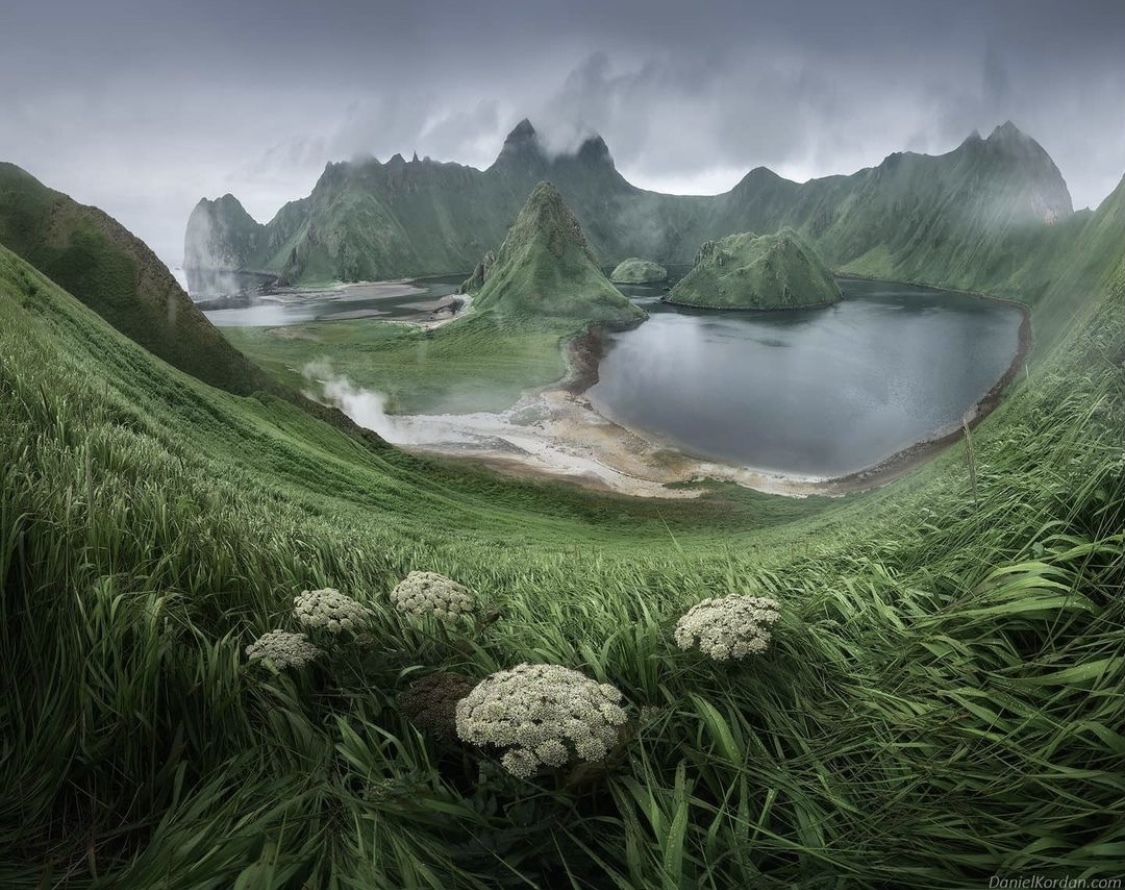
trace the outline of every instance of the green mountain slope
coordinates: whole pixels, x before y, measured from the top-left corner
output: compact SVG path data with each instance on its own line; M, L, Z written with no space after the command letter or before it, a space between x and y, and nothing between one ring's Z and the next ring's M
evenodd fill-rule
M577 221L565 205L559 192L551 183L543 182L535 187L496 255L489 254L466 286L476 289L473 307L507 316L546 316L605 322L625 322L643 319L645 314L610 283L601 270Z
M839 287L831 273L809 245L792 229L784 228L772 236L743 233L704 243L700 248L694 268L664 297L664 302L697 307L727 309L784 309L826 305L841 299Z
M1074 301L1072 325L971 440L889 489L825 505L738 494L699 503L638 504L444 469L348 436L277 398L241 398L208 386L154 358L13 253L0 247L0 727L0 885L17 888L62 884L128 888L272 886L455 887L539 886L744 887L749 874L762 886L975 887L1010 869L1110 879L1120 874L1125 658L1121 372L1125 290L1121 191L1095 212L1047 228L1006 278L1036 286L1040 310ZM565 665L622 690L630 721L620 747L604 765L516 779L499 766L496 752L437 737L412 724L401 695L417 677L450 670L474 680L527 660ZM703 597L745 592L776 597L782 609L769 649L740 666L715 664L671 639L677 618ZM306 669L279 672L246 663L245 648L267 630L302 630L291 610L294 594L334 586L373 609L371 635L348 640L308 631L326 653ZM409 570L440 571L473 589L490 620L434 629L397 613L387 594Z
M152 251L121 225L97 208L81 205L61 193L48 188L17 166L0 162L0 242L77 297L125 335L169 363L213 385L240 394L273 387L268 378L238 352L213 327Z
M553 181L580 223L594 252L611 264L636 255L667 263L691 263L700 243L744 231L770 233L789 225L810 242L832 269L952 287L982 289L996 285L1005 273L1005 244L1064 221L1072 214L1071 198L1057 169L1042 147L1007 122L985 139L976 134L941 157L897 152L874 168L797 184L757 167L728 193L712 197L664 195L635 188L620 175L602 138L590 138L572 155L548 156L530 123L523 121L509 135L495 163L486 170L394 157L384 165L375 160L329 165L310 197L286 206L270 224L253 229L229 201L201 202L187 228L185 250L191 267L209 252L237 268L268 269L291 281L393 277L470 269L489 248L500 241L537 181ZM229 240L212 243L214 232L232 231Z

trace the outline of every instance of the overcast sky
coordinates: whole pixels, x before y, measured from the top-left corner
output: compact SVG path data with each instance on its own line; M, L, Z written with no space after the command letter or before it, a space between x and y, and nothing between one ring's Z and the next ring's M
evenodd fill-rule
M417 0L395 4L366 0L69 0L5 5L0 24L0 159L15 162L51 186L106 210L147 241L170 266L180 263L186 218L199 198L233 192L256 218L266 222L285 201L308 194L326 163L365 154L384 159L399 151L486 167L496 156L505 134L525 115L558 151L595 131L604 136L621 172L634 184L663 191L710 194L730 189L749 169L763 164L795 180L873 166L894 150L945 153L978 128L984 135L1009 118L1050 152L1069 185L1076 208L1099 203L1125 174L1125 4L1118 0L799 0L762 4L738 0L571 0L542 4L527 0Z

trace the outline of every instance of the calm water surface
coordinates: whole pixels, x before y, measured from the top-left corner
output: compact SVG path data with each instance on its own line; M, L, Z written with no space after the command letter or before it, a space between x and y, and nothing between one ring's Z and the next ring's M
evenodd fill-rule
M696 454L759 469L813 476L838 476L869 467L914 443L955 424L1001 377L1017 353L1020 312L1012 307L959 294L888 283L840 279L845 301L828 308L765 313L694 310L660 304L658 289L631 288L633 298L649 311L652 317L634 330L611 335L608 350L599 367L600 381L586 393L599 412L625 425L651 433Z

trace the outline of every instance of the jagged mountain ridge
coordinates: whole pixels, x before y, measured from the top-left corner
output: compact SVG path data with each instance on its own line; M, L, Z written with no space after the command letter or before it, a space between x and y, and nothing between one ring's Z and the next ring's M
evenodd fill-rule
M730 192L714 196L674 196L638 189L621 176L603 139L592 136L573 155L548 155L531 123L524 120L509 134L495 162L483 171L457 164L394 157L384 164L375 159L328 165L310 196L286 205L269 224L250 228L234 198L200 202L190 218L185 240L185 269L231 264L230 269L268 270L291 282L370 279L464 271L500 244L534 185L544 179L554 182L581 225L592 248L609 265L631 256L647 256L664 263L690 263L700 243L742 231L773 232L789 225L810 242L833 269L969 288L984 285L970 260L993 251L996 242L1064 220L1072 214L1071 198L1061 175L1043 148L1008 121L985 138L974 133L954 150L940 156L893 153L877 167L795 184L762 167L750 171ZM229 231L238 236L214 238L214 233Z

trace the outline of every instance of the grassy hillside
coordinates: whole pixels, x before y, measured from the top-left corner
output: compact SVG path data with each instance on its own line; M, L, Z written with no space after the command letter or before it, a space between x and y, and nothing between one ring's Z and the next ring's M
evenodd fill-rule
M831 273L810 246L793 229L785 228L774 235L758 235L743 233L704 243L701 247L694 267L664 298L665 302L696 307L727 309L780 309L826 305L841 300L840 290Z
M566 206L558 190L551 183L541 182L532 192L488 269L473 302L474 308L504 317L548 317L616 323L642 320L646 314L612 285L602 271L577 221Z
M564 342L575 334L575 323L547 318L519 317L502 320L491 313L475 313L459 321L429 331L406 325L393 325L365 319L313 323L275 328L253 327L224 329L224 334L243 353L295 390L308 387L303 371L310 360L326 362L325 370L348 378L356 386L386 395L388 413L455 413L504 410L516 402L524 390L546 386L565 375Z
M1061 276L1040 296L1040 312L1066 301L1071 324L965 449L956 449L891 489L827 506L739 494L714 503L657 505L511 483L428 465L364 442L272 397L241 398L211 388L153 358L14 255L0 248L0 719L0 885L16 887L678 887L977 887L996 874L1117 876L1122 853L1125 653L1122 351L1125 287L1119 248L1082 241L1057 255L1100 288L1073 291ZM525 660L565 664L621 689L631 718L627 736L604 770L557 770L524 782L506 774L491 753L418 731L397 696L414 678L443 668L475 679ZM293 628L292 595L322 585L340 588L376 611L370 638L338 646L313 667L277 675L244 662L243 648L270 628ZM783 611L772 648L741 666L720 666L674 646L675 619L700 598L731 592L775 595ZM469 586L501 617L483 629L449 630L413 624L390 607L387 591L410 569L442 571ZM1112 233L1112 206L1083 222L1083 234Z
M271 387L267 377L228 344L203 315L151 250L112 218L96 208L78 204L65 195L48 188L17 166L0 162L0 243L26 260L87 305L119 331L182 370L223 389L243 394Z

